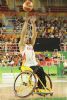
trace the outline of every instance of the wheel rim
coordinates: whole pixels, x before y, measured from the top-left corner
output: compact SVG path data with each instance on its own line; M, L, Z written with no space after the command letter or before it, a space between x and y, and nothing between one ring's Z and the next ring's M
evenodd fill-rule
M31 72L30 71L26 71L24 72L23 72L17 76L16 80L15 78L14 86L14 90L16 95L20 97L26 97L30 95L30 93L31 95L36 86L36 79L35 75Z
M46 82L46 86L48 89L52 89L52 82L48 74L45 73Z

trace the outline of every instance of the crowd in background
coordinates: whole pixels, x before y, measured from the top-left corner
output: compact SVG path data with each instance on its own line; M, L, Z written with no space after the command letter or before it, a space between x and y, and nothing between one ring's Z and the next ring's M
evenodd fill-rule
M38 32L40 37L51 38L56 38L54 37L59 38L60 38L62 42L65 37L67 32L67 22L63 19L59 17L60 18L55 17L57 18L47 19L47 21L44 17L42 18L38 18L37 22L36 20L37 30Z
M48 65L51 64L49 65L53 64L57 64L57 59L62 59L62 54L58 51L51 52L47 51L43 52L35 52L36 55L36 59L40 61L41 66L44 66L48 64ZM13 67L17 66L21 66L23 61L22 59L22 55L19 53L7 53L2 56L0 56L0 66L4 66L2 67L9 66L15 66Z
M0 65L6 66L9 65L15 65L13 66L21 65L22 59L21 55L17 53L19 52L18 43L20 39L20 35L23 24L25 20L22 16L19 20L19 18L16 19L16 21L12 22L14 26L14 29L12 33L10 34L8 33L7 35L7 31L6 28L0 28ZM36 23L36 27L38 34L37 38L60 38L60 42L63 43L67 42L67 20L63 18L59 17L51 18L50 19L43 16L44 17L37 17ZM30 31L28 31L31 37L32 32L32 30L31 32L32 28L29 20L28 29ZM53 54L52 52L52 57L56 55ZM18 35L16 34L17 32L18 34ZM46 59L46 54L45 57ZM48 56L48 53L47 54Z
M38 37L47 38L56 38L54 37L59 38L60 38L63 43L63 40L67 38L67 21L65 17L65 19L62 17L53 17L47 18L49 17L46 18L45 16L39 17L41 16L37 17L36 24L38 35ZM3 40L3 38L9 40L16 42L14 41L16 37L15 35L17 35L14 33L18 33L20 35L23 25L23 24L25 20L25 18L23 17L19 17L21 18L17 18L13 21L12 19L12 24L14 28L13 29L12 37L11 34L8 33L7 35L7 30L6 28L2 28L0 32L2 35L0 36L0 40ZM30 20L28 26L29 32L31 35L31 30L32 28L30 22ZM7 36L6 37L4 33L5 33L6 31Z

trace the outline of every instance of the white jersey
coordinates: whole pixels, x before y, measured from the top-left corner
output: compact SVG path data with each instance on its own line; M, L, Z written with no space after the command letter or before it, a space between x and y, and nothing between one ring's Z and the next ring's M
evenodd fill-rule
M28 67L32 66L36 66L38 64L36 60L35 53L33 49L32 45L27 45L26 43L26 45L23 52L22 53L22 57L24 54L26 59L24 65L24 66L28 66Z

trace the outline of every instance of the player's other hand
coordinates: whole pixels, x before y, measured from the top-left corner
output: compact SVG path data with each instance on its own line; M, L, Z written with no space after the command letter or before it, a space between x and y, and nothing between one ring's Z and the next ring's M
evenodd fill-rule
M34 16L30 18L31 23L35 23L36 19L36 16Z

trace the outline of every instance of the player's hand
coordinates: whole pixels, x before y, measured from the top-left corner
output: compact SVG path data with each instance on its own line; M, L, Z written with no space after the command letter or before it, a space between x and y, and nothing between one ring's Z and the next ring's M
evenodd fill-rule
M36 17L34 16L30 18L31 23L35 23L36 19Z
M31 18L27 16L26 18L25 16L25 22L28 22L30 19Z

